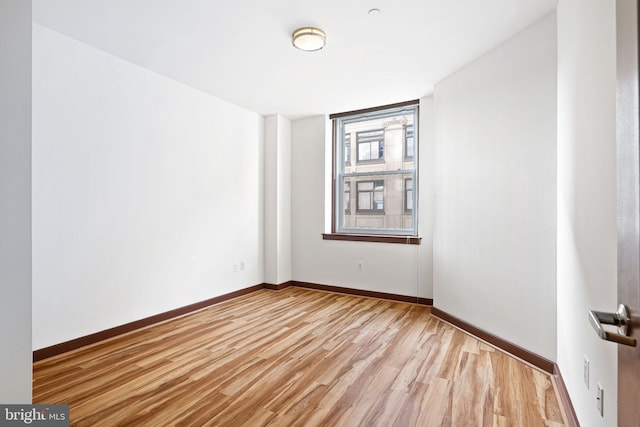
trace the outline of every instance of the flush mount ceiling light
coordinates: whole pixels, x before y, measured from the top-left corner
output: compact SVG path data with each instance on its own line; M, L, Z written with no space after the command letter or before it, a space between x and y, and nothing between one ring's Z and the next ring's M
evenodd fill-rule
M326 38L325 32L317 28L309 27L305 27L295 30L292 34L292 43L294 47L306 51L316 51L321 49L325 46Z

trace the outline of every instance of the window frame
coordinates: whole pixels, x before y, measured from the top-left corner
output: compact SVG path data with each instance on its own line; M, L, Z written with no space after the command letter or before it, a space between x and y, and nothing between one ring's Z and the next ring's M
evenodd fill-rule
M332 163L331 232L322 234L325 240L344 240L412 244L420 244L421 239L418 235L418 192L417 188L419 169L418 165L419 153L419 99L405 102L366 109L329 115L332 122L332 147L333 159ZM345 121L337 119L349 118L353 121L363 121L367 118L382 118L386 115L393 117L398 115L403 110L408 110L407 114L413 114L414 157L407 159L413 162L413 168L400 171L381 171L371 175L382 175L372 180L385 180L384 175L395 174L408 175L413 181L413 203L414 209L407 213L413 216L413 227L409 229L398 229L342 227L338 228L338 220L344 221L343 217L345 213L344 198L345 166L358 164L358 154L353 152L353 143L355 138L357 151L357 137L351 139L351 164L344 163L344 147L339 140L340 136L345 134L344 127ZM354 195L356 199L355 211L351 210L350 214L377 215L384 215L384 208L379 212L358 212L357 206L358 200L357 179L353 179L353 174L347 174L353 180L350 189L350 199L352 204ZM402 182L402 214L407 215L405 210L406 204L405 178L401 176ZM402 148L401 160L405 160L406 132L403 126L402 135ZM363 164L378 163L378 158L373 161L369 160ZM339 171L338 161L343 163ZM388 154L384 151L383 162ZM355 153L356 161L352 161ZM365 181L365 176L360 177Z
M413 196L413 178L404 178L403 183L403 210L405 214L412 214L413 216L413 204L410 209L408 206L409 199L410 200L415 203L415 200ZM410 199L407 195L407 194L410 190L412 192L412 196ZM408 182L411 182L411 188L408 188L407 185Z
M344 198L343 203L347 202L346 203L347 206L344 206L344 214L347 215L351 215L351 193L352 181L350 180L347 182L343 182L343 186L344 190L343 197Z
M356 214L363 215L385 215L384 204L384 200L385 184L384 179L372 179L370 180L365 180L355 181L356 187ZM360 207L360 193L370 193L370 202L371 208L367 209ZM375 207L376 193L379 186L383 187L382 188L382 196L383 200L382 207L379 209ZM371 190L360 190L359 188L361 184L372 184Z
M384 143L385 133L384 129L371 129L373 130L360 131L356 132L356 164L368 164L385 163L385 152ZM369 152L370 154L368 159L360 159L361 145L364 145L369 143ZM378 158L371 158L372 148L372 143L377 143ZM370 134L375 132L376 133L382 132L381 138L364 136L364 134Z
M405 125L403 131L403 153L405 161L413 161L415 152L415 142L414 129L415 129L413 125ZM412 154L408 156L408 152L407 143L408 139L407 135L409 128L411 128L412 148Z
M345 165L351 165L352 152L351 141L351 135L350 133L348 134L344 134L343 137L345 142L344 144L344 148L345 148L344 152L345 160L344 158ZM348 146L348 151L347 149Z

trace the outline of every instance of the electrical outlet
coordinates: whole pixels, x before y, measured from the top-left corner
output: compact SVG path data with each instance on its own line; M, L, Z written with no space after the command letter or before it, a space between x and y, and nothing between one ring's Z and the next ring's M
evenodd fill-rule
M244 261L240 261L239 265L239 269L240 271L244 271L245 269L245 265Z
M364 261L360 260L358 261L357 262L357 271L363 272L364 270Z
M234 262L233 265L233 273L238 273L239 269L239 264L238 262Z
M598 383L597 388L597 396L596 394L597 406L598 412L600 413L601 417L604 417L603 413L604 409L604 391L601 385L601 384Z
M583 375L583 379L586 386L587 390L589 390L589 382L590 364L589 360L585 354L584 356Z

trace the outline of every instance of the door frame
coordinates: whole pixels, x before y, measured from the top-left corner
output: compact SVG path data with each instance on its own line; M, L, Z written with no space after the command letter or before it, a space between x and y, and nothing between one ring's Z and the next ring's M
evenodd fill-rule
M638 65L638 0L616 0L616 51L617 55L616 116L617 178L618 280L618 302L628 306L631 316L631 336L640 339L640 296L640 124ZM618 426L639 426L640 418L640 373L640 348L618 345Z

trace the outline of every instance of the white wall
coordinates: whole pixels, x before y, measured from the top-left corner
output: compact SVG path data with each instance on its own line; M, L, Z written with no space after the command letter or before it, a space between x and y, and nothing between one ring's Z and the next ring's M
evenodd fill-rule
M423 98L420 104L420 201L419 234L423 239L422 245L412 245L322 240L322 233L330 230L330 218L331 130L328 119L324 116L296 120L291 123L292 157L291 199L292 213L292 250L293 280L321 284L425 298L432 298L431 245L433 205L430 175L432 134L432 121L433 107L431 98ZM364 272L359 272L356 268L358 260L364 261Z
M38 25L33 28L33 348L38 349L264 282L263 117L227 103ZM233 273L233 262L245 262L245 271Z
M276 285L291 281L291 138L291 124L288 119L280 115L273 115L265 118L265 175L264 179L265 199L265 283Z
M556 357L556 74L556 15L550 15L515 36L439 83L434 87L436 140L436 203L434 249L434 306L479 327L552 360Z
M0 402L4 404L19 403L31 403L32 390L31 317L31 144L31 1L19 0L0 0L0 7L0 287L2 294L0 301L0 324L2 328L0 359Z
M558 236L557 244L558 256L557 292L558 320L558 363L582 427L616 425L617 379L617 346L600 340L589 325L587 314L588 309L612 311L617 307L616 291L616 173L615 98L616 83L615 24L615 2L594 0L561 0L557 9L558 25ZM596 409L595 389L599 381L605 389L605 417L601 418ZM583 355L590 358L591 381L589 391L583 382Z

